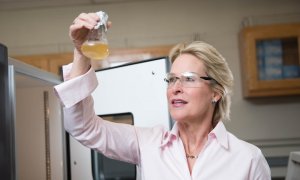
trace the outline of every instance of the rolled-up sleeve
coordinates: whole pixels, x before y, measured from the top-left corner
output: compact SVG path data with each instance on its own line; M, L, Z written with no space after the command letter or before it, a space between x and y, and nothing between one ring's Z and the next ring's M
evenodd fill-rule
M56 94L59 98L64 107L68 108L74 105L89 96L90 96L93 91L94 91L98 84L97 78L95 74L95 72L91 67L87 73L72 79L69 79L70 70L72 65L73 64L68 64L70 65L63 66L64 78L65 82L58 85L54 87L54 90Z
M69 79L69 74L72 64L63 67L64 77L65 82L54 87L54 90L64 107L64 124L65 128L70 134L74 138L84 145L88 147L96 150L111 158L136 164L139 162L139 153L138 140L135 127L131 125L121 124L109 122L96 115L94 109L94 102L91 95L97 86L98 83L95 71L91 68L87 73L72 79Z

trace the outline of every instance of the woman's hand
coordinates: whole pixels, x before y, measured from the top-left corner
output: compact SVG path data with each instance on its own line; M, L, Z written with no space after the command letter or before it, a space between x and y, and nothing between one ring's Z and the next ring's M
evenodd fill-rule
M69 35L71 39L73 42L75 48L74 51L73 63L72 68L70 74L70 78L73 78L81 75L85 73L90 69L91 63L90 59L84 56L81 51L81 47L87 38L89 31L94 28L94 27L100 19L96 14L97 13L82 13L77 17L75 18L72 24L69 29Z
M99 16L95 13L82 13L77 17L76 17L69 29L69 35L71 39L73 42L75 48L74 51L74 56L72 69L70 73L70 78L73 78L83 74L87 72L89 69L91 65L90 59L83 55L81 51L81 47L86 40L90 30L93 29L100 20ZM107 26L108 28L111 26L111 22L108 22Z
M87 39L88 34L91 29L93 29L100 20L99 16L96 15L96 13L81 13L73 22L69 29L69 35L71 39L73 42L75 48L80 54L81 52L81 47L82 45Z

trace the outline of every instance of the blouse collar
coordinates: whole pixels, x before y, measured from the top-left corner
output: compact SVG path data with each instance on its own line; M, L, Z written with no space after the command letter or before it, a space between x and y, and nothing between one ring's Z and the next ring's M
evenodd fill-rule
M230 148L229 147L229 144L227 135L227 131L222 121L219 121L218 123L212 131L208 134L208 138L216 138L220 145L226 149ZM162 148L169 145L170 144L175 140L178 140L179 138L179 132L177 122L176 122L171 130L172 131L166 131L163 136L160 146Z

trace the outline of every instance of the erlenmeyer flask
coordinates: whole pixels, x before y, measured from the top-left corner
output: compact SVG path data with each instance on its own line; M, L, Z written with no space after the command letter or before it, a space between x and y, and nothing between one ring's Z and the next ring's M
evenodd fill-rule
M107 31L107 25L108 15L104 12L100 11L96 14L100 17L100 21L89 33L88 38L84 43L81 48L82 53L87 57L88 57L94 60L102 60L106 58L109 54L108 42L106 33Z

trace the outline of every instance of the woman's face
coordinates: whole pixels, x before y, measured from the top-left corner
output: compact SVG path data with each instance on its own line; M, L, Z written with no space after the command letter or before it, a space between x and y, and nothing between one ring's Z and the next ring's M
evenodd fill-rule
M172 117L175 121L180 122L189 122L203 120L208 118L212 118L214 108L211 104L215 94L212 90L209 84L209 81L201 80L199 87L183 87L178 79L173 87L167 88L167 94L169 110ZM183 54L176 58L172 65L170 72L176 74L177 77L180 77L180 74L186 72L194 72L202 76L208 76L205 72L205 67L202 61L198 59L194 56L189 54Z

